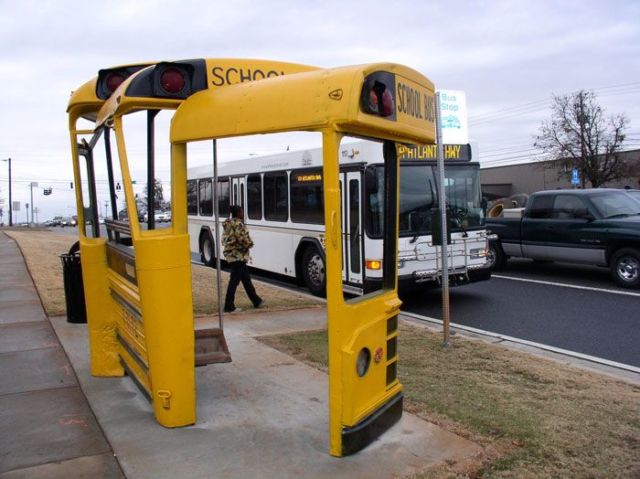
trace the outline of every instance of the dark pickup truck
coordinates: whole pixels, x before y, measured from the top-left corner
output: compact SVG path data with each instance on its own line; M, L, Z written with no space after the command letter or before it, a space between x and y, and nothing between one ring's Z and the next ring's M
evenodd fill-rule
M586 189L582 190L558 190L538 192L529 197L525 210L504 210L505 218L487 218L487 229L498 237L490 242L488 260L493 270L501 270L509 257L523 257L541 261L559 261L609 267L613 279L618 285L628 288L640 288L640 203L624 190L608 189Z

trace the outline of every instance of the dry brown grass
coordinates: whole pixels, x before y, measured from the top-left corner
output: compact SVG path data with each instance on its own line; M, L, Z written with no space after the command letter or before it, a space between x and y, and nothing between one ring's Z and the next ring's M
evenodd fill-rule
M4 232L16 240L25 258L29 269L48 316L57 316L66 314L60 254L66 253L77 239L74 235L59 234L48 231L8 231ZM195 315L211 314L218 311L215 270L199 265L192 265L192 275L194 310ZM265 301L265 310L292 309L321 306L322 302L312 297L296 293L292 291L270 286L264 283L254 281L257 292ZM250 309L252 305L240 284L236 294L236 307ZM222 272L222 298L223 302L229 273Z
M422 478L467 477L513 477L550 478L554 477L623 478L640 477L640 387L583 370L562 365L556 362L483 342L456 336L451 349L442 349L441 334L404 324L399 339L399 374L406 396L405 409L427 420L481 444L485 454L472 463L446 465L416 476ZM317 367L326 368L326 330L292 335L261 338L267 343Z

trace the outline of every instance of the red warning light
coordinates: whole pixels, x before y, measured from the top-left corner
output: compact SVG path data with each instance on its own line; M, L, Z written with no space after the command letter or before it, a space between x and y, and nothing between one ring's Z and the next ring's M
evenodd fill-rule
M168 93L172 94L176 94L180 92L184 89L186 82L184 77L184 73L175 68L168 68L161 73L160 80L160 84L163 89Z

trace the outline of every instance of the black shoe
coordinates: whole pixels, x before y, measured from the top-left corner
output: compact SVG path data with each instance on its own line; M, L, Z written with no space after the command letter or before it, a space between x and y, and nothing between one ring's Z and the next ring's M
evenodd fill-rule
M261 308L265 306L266 305L265 301L261 299L258 303L253 306L256 308Z
M226 313L242 312L242 308L238 308L234 307L233 309L226 309L225 307L224 312Z

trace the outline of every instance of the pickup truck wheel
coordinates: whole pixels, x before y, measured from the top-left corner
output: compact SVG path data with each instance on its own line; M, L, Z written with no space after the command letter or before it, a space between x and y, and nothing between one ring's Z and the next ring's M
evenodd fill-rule
M610 264L611 272L614 282L622 287L635 289L640 288L640 251L633 248L623 248L618 251L612 256Z
M493 271L499 271L503 270L506 264L507 258L503 251L501 246L498 242L494 241L490 241L489 244L487 259L487 267Z

